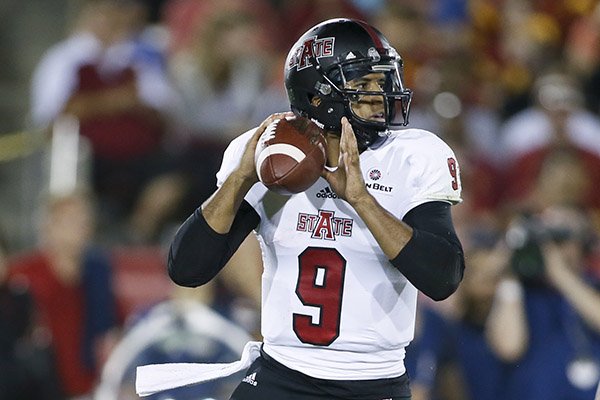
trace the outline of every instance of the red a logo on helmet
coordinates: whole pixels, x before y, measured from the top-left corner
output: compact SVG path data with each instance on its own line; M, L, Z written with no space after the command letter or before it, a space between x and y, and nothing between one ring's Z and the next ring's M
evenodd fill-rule
M298 71L313 65L310 60L314 57L316 59L323 57L331 57L334 53L334 37L330 37L318 39L314 37L307 38L302 45L298 47L289 61L288 66L289 69L296 67Z

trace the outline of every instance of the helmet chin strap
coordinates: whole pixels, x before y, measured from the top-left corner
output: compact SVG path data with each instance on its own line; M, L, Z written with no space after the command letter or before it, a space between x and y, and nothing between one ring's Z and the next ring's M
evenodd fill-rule
M361 153L368 148L377 148L384 142L387 137L384 131L377 130L372 127L366 126L357 120L354 115L355 115L351 109L349 98L344 98L345 114L349 121L353 129L357 142L358 148Z
M378 132L363 127L356 123L355 121L351 120L350 122L356 137L358 146L359 152L363 152L368 148L378 148L386 140L388 135L384 131Z

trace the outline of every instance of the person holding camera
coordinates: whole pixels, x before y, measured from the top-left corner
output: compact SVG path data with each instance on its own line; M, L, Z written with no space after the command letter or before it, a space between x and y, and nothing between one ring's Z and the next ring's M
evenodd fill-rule
M498 284L487 328L488 339L491 346L499 357L512 365L506 386L505 399L592 400L600 377L600 282L589 273L586 262L593 245L593 236L587 215L579 209L565 206L551 206L531 216L518 218L507 230L506 241L512 252L509 271L504 279Z

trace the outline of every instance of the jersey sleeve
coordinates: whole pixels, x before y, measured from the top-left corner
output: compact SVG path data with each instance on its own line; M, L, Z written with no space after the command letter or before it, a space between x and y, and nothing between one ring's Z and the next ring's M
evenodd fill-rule
M255 129L248 131L231 141L224 153L220 168L216 175L217 187L221 187L223 183L232 172L239 164L246 145Z
M409 151L401 166L403 170L399 175L404 177L405 181L403 186L406 191L403 195L399 205L401 215L405 215L408 211L421 204L432 201L444 201L455 205L462 201L461 196L462 186L460 176L460 167L457 159L451 148L435 135L431 134L420 141L417 146L413 147L413 151Z
M216 175L217 187L220 187L227 178L239 164L248 142L252 137L256 129L256 128L244 133L233 140L225 150L220 168ZM258 204L268 189L259 182L252 187L245 197L246 201L255 208Z

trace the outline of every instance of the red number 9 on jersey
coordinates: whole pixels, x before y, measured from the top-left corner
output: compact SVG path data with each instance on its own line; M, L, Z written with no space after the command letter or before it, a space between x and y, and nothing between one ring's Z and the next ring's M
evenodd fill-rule
M319 308L319 321L314 324L312 315L293 313L293 329L298 338L304 343L325 346L330 345L339 335L340 329L341 311L346 261L337 250L332 248L309 247L298 256L299 264L299 272L296 293L303 305Z
M452 183L451 181L452 189L454 190L458 190L459 188L458 178L457 165L456 160L451 157L447 159L447 162L450 174L452 178Z

